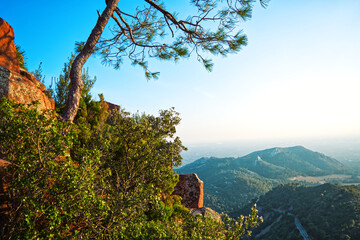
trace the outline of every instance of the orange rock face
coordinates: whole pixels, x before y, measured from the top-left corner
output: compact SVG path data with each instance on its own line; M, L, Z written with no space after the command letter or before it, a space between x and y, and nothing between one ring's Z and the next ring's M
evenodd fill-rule
M20 72L20 68L19 63L17 58L17 54L14 42L14 32L12 28L7 22L0 18L0 66L2 66L12 71L19 72Z
M190 209L198 208L202 208L203 206L203 183L198 177L195 173L190 173L192 174L179 175L179 181L177 185L175 186L173 194L178 195L182 197L182 205Z
M5 97L19 103L28 104L34 101L39 101L38 110L41 112L48 109L54 109L55 105L54 100L50 97L48 95L43 84L36 79L33 75L25 70L20 68L17 58L16 50L14 42L14 34L13 30L7 22L0 18L0 98Z

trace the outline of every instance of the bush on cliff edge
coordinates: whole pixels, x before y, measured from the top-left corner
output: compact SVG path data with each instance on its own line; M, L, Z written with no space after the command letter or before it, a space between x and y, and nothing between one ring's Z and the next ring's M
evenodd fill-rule
M181 163L180 153L184 148L180 140L174 136L176 126L180 121L178 114L173 109L162 111L158 117L142 114L131 115L124 111L111 113L105 121L86 131L82 130L84 123L72 124L57 121L54 113L38 114L34 107L15 104L3 98L0 102L0 141L11 164L8 169L12 182L8 190L11 201L11 208L9 214L9 222L2 226L3 238L12 239L175 239L235 239L242 235L250 233L250 229L261 221L255 208L248 217L241 217L236 220L225 217L225 223L220 223L209 218L193 217L187 209L181 205L179 197L170 195L178 179L172 168Z

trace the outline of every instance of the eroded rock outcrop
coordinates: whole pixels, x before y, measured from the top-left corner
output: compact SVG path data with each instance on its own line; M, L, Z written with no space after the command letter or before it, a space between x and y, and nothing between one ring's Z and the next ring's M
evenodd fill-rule
M174 195L178 195L182 197L182 205L190 209L203 207L203 183L198 177L195 173L189 173L191 174L179 175L179 181L177 185L176 185L173 193Z
M194 172L189 174L179 175L179 181L174 189L173 195L177 195L182 197L182 202L181 200L182 205L190 209L194 217L198 215L205 217L209 217L214 219L219 222L223 220L221 220L221 215L217 212L207 207L203 207L203 180L202 182Z
M54 109L55 105L54 100L50 97L48 95L43 84L39 81L30 73L24 69L21 69L17 58L17 54L14 42L14 32L10 25L7 22L0 18L0 98L5 97L18 103L28 104L34 101L39 101L38 110L41 112L48 109Z

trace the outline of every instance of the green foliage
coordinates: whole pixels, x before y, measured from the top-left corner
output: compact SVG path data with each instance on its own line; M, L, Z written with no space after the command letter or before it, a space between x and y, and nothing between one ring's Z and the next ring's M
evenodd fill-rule
M32 73L37 80L38 80L45 85L45 79L46 77L47 76L43 75L42 63L41 61L37 69L35 69ZM47 88L46 86L47 90L43 92L49 97L52 97L54 93L54 89L52 87L52 81L51 83Z
M95 192L95 182L100 164L100 152L95 150L77 149L81 153L81 159L72 159L67 153L72 147L72 143L76 137L71 126L63 122L59 122L51 115L39 115L34 108L27 109L23 106L13 104L4 98L1 102L1 121L0 126L2 147L6 150L8 160L12 163L9 168L12 181L9 191L12 201L12 206L10 215L11 220L8 226L9 231L8 235L9 239L29 239L33 238L44 239L54 239L76 237L80 230L82 236L94 236L101 228L97 223L109 209L107 204Z
M225 215L226 228L227 232L228 230L227 239L240 239L240 237L244 235L246 236L250 236L251 234L250 228L251 229L259 225L259 223L263 222L263 220L261 216L260 218L257 214L256 204L251 208L251 212L249 216L245 217L241 215L237 219L233 219Z
M131 63L144 69L146 78L157 78L159 73L149 71L147 58L155 58L161 60L168 60L176 62L182 58L186 58L194 54L207 70L211 71L213 67L213 62L207 58L208 54L225 56L240 51L242 47L247 44L247 38L239 27L241 23L251 18L254 0L238 0L230 1L208 0L191 0L189 6L189 16L183 18L179 17L180 13L169 11L166 7L166 1L152 1L148 0L145 5L139 5L134 12L128 12L119 5L113 15L116 25L110 29L113 33L113 37L109 39L104 39L98 44L97 49L99 53L103 56L104 63L112 65L118 69L126 57L130 59ZM85 43L77 43L77 50L82 49ZM265 7L268 1L260 0L261 5Z
M53 91L53 97L55 101L55 105L57 113L62 113L66 103L70 87L70 72L72 64L76 56L72 53L67 63L64 63L64 66L58 80L55 84ZM80 117L84 117L86 110L86 106L94 105L92 97L90 91L96 81L96 77L92 78L91 77L88 72L88 69L83 69L81 77L84 85L82 92L82 96L80 104Z
M180 121L178 114L173 109L162 111L158 117L142 114L131 115L124 111L112 113L106 121L99 123L96 127L82 131L85 123L73 124L58 122L53 111L40 116L33 105L26 106L15 104L3 98L0 102L0 140L11 164L8 170L12 180L8 193L11 199L10 220L5 226L1 226L7 239L230 239L248 233L249 229L257 225L261 220L257 215L256 209L251 210L251 215L234 220L225 216L225 224L206 217L193 217L189 210L182 206L180 197L170 195L179 178L171 168L181 163L180 153L184 148L175 134L175 127Z
M74 121L78 127L77 131L79 136L82 140L80 141L86 144L86 141L91 141L91 132L92 130L105 122L107 115L107 105L101 103L105 101L101 94L100 101L95 101L91 94L91 90L96 81L96 77L92 78L89 74L88 69L83 69L81 77L84 84L79 104L79 108L76 117ZM72 64L75 58L75 54L71 54L71 56L68 60L64 65L62 72L59 77L58 81L56 81L54 87L50 90L55 101L55 109L57 113L61 114L65 106L67 99L70 87L70 72Z
M26 64L25 51L21 49L22 48L18 45L15 46L16 48L17 57L20 67L24 69L28 69L26 67Z
M43 74L42 63L41 61L37 69L36 68L34 72L32 72L32 73L36 79L43 83L45 83L45 76Z

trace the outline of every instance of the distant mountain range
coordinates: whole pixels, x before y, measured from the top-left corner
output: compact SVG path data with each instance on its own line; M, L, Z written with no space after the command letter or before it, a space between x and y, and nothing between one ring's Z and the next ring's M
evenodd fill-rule
M252 199L261 196L279 184L290 182L289 178L297 176L320 176L334 174L350 174L352 171L338 161L321 153L311 151L301 146L297 146L286 148L273 148L254 152L242 157L236 158L202 158L182 167L177 170L179 174L194 173L198 174L199 178L204 181L204 201L206 205L220 212L235 212L246 204Z
M276 239L288 240L303 239L298 229L300 224L308 236L312 239L321 240L360 239L360 188L357 186L340 186L331 184L327 184L311 187L307 187L296 184L290 184L288 185L280 185L267 193L257 201L257 206L260 215L264 217L264 222L257 228L253 232L251 239L271 240ZM246 214L254 203L251 203L238 213Z

